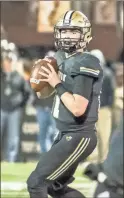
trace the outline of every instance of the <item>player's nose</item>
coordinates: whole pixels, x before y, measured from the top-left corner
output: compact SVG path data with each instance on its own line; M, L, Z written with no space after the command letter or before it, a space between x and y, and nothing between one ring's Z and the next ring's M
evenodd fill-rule
M66 38L70 38L70 32L66 32L65 37Z
M67 39L71 38L70 37L68 33L65 37Z

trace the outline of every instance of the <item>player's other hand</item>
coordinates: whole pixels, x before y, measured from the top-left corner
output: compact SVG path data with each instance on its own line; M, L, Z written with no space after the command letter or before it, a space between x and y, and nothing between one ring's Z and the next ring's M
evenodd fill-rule
M48 65L49 69L46 68L42 66L42 71L39 71L40 74L45 77L45 79L41 79L41 81L47 82L54 88L57 84L61 82L61 81L58 75L50 63L48 63Z

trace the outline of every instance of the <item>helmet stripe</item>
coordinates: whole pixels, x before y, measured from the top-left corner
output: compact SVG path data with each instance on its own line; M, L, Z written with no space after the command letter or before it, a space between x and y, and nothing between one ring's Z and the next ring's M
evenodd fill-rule
M64 23L64 22L66 15L68 12L69 11L67 11L64 16L63 21L63 25Z
M67 12L66 13L64 17L63 23L65 24L69 24L70 22L70 18L71 20L72 15L75 11L72 10Z

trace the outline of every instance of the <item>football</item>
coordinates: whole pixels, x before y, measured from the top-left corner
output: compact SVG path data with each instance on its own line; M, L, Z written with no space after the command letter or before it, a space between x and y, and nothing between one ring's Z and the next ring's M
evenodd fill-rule
M32 68L30 79L30 83L32 88L35 92L40 92L41 94L43 89L44 90L46 86L47 91L50 88L51 89L50 85L46 82L40 81L40 79L44 79L45 77L38 73L41 71L42 71L42 66L43 66L49 69L48 65L48 61L44 59L41 59L37 61ZM56 59L52 57L48 57L46 58L50 60L49 64L50 63L52 65L56 72L58 72L58 68Z

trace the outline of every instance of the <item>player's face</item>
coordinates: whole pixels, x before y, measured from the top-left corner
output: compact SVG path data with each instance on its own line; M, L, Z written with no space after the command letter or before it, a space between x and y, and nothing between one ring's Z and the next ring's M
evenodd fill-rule
M81 36L81 32L79 30L75 29L74 30L68 29L63 29L62 28L61 33L60 35L62 44L65 48L69 48L75 46L79 40Z
M61 31L61 38L63 39L67 39L67 40L72 38L76 40L79 39L81 34L80 31L75 29L75 30L64 29L62 30Z

